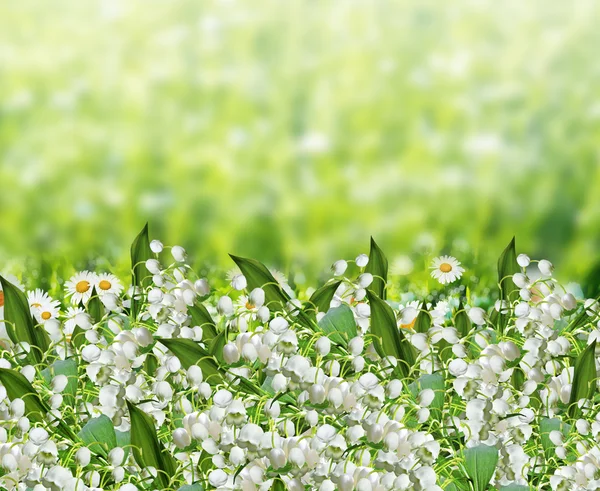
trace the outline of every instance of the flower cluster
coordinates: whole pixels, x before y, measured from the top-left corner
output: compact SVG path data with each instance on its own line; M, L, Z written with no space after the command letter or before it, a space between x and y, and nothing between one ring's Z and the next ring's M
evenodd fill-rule
M318 289L295 291L282 275L256 261L232 256L238 268L214 284L195 274L182 247L164 248L161 242L148 240L146 228L132 245L132 286L125 290L121 281L110 273L79 272L64 284L65 297L57 301L39 289L25 292L19 281L0 277L3 321L0 373L0 485L5 489L62 490L210 489L227 490L460 490L492 484L495 488L573 490L600 489L600 401L596 393L596 341L600 337L599 306L595 299L583 299L554 280L552 263L515 254L513 241L500 258L498 300L489 309L481 308L468 290L454 289L431 301L387 299L387 259L374 241L369 254L334 262L331 279ZM459 280L464 270L456 259L445 255L432 261L433 276L443 285Z

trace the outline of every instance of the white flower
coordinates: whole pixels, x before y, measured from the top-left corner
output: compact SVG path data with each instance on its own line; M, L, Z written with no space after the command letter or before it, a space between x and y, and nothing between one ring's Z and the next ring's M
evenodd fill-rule
M211 485L216 488L223 486L227 483L228 479L228 475L221 469L217 469L210 472L208 478Z
M544 259L539 261L538 266L539 271L542 275L547 277L551 277L553 272L554 268L551 262L547 260Z
M486 321L485 322L485 318L486 314L484 310L478 307L471 307L468 311L467 313L471 321L478 325L484 325Z
M441 256L433 259L431 269L432 269L431 276L436 279L442 284L448 284L455 281L461 277L465 270L459 265L461 264L456 258L449 256Z
M97 276L96 290L99 296L104 296L108 294L114 295L118 297L123 290L123 286L115 275L108 273L102 273Z
M361 268L365 267L368 263L369 261L369 257L365 254L360 254L360 255L356 257L355 261L357 266Z
M530 263L530 259L528 255L524 254L519 254L517 257L517 262L521 267L526 268Z
M28 300L32 314L38 322L43 323L51 319L55 319L58 318L60 302L54 300L45 292L40 289L35 290L27 293Z
M97 278L94 273L87 271L83 271L75 274L65 283L66 295L71 297L72 303L76 305L83 301L84 305L90 299L93 288L96 284Z
M231 285L234 289L239 291L245 289L247 285L247 281L244 275L242 274L235 274L231 279Z
M333 264L331 268L334 275L335 276L342 276L345 272L347 268L348 264L345 260L338 260Z
M289 327L289 323L285 318L281 317L275 317L270 321L269 325L269 329L274 333L280 335L287 331Z
M158 260L154 259L147 259L145 263L146 268L151 274L156 275L160 275L161 271L161 266Z
M75 459L79 466L84 467L88 465L91 459L91 453L88 447L82 447L80 448L79 448L75 455Z
M151 251L157 254L163 251L163 243L159 240L155 240L157 239L150 241L150 247Z
M231 316L234 310L233 307L233 302L231 298L227 296L220 297L217 305L217 309L220 314L226 316Z
M358 280L358 284L360 288L367 288L373 281L373 275L370 273L364 273L359 276Z
M176 262L185 262L187 255L185 249L180 246L176 245L171 248L171 253Z

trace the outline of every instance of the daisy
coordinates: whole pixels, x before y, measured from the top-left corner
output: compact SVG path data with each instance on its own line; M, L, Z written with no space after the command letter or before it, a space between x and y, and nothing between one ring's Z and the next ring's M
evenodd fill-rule
M464 272L466 270L460 266L461 263L455 258L451 256L441 256L433 259L431 269L432 269L431 276L436 279L442 284L448 284L453 282L460 278Z
M73 304L78 304L81 302L85 303L90 299L93 288L97 282L97 278L96 274L88 271L83 271L75 274L65 283L66 295L68 296L72 296L71 300Z
M28 302L30 307L31 313L39 323L44 323L50 319L58 317L60 302L52 299L48 294L40 289L36 289L27 293Z
M123 290L123 287L120 282L116 276L110 273L102 273L97 276L96 290L100 296L102 296L109 293L114 295L119 296Z

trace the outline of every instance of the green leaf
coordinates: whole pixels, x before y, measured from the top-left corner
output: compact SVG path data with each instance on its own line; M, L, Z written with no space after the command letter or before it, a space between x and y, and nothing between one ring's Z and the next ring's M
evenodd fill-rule
M285 484L281 478L278 477L273 480L273 483L270 489L272 491L284 491L287 489L285 485Z
M150 248L148 225L147 222L144 227L134 240L131 246L130 252L132 269L132 285L142 288L149 285L151 278L145 264L147 260L154 256ZM136 318L140 308L139 301L132 298L131 305L131 311Z
M528 486L516 484L510 484L505 486L501 486L498 491L529 491L530 487Z
M10 369L0 368L0 382L5 388L9 399L13 400L18 398L22 399L25 405L25 414L31 421L40 423L45 421L45 417L50 409L48 405L40 398L37 392L24 375L14 370ZM61 420L58 424L58 429L62 435L74 441L77 441L77 437L66 423Z
M165 489L169 487L170 479L175 476L177 468L176 462L172 455L166 450L158 439L153 419L128 401L127 402L128 409L130 414L131 424L130 434L133 454L136 461L142 469L153 467L158 471L157 482Z
M273 311L279 309L283 310L290 299L288 295L266 267L261 263L253 259L239 257L229 254L246 278L249 290L256 288L262 288L265 293L266 305ZM315 324L309 315L302 310L297 311L297 320L304 326L314 330Z
M469 317L467 313L461 300L459 304L457 312L454 319L455 323L455 327L460 337L463 338L468 334L471 328L471 322Z
M551 456L555 446L550 439L549 434L553 431L561 431L565 437L568 435L572 426L556 418L541 418L539 426L540 428L541 443L547 458Z
M86 341L85 334L85 330L78 326L76 326L73 331L70 342L75 348L80 349L84 346Z
M204 475L205 479L212 468L213 468L212 457L206 450L202 450L198 462L198 466L201 472Z
M577 404L580 399L591 399L592 395L595 391L597 374L596 372L595 357L596 339L589 345L588 345L581 355L577 358L574 369L574 374L568 412L571 417L575 418L581 411Z
M388 271L388 261L384 253L376 243L371 236L369 259L369 261L364 271L373 274L373 281L369 288L379 296L382 300L386 300L386 287Z
M186 369L193 365L198 365L202 370L204 380L211 385L215 385L223 381L223 373L219 366L209 352L204 349L197 343L190 339L158 338L158 341L167 347L180 361L183 367Z
M480 445L464 450L465 462L465 467L467 474L473 482L474 487L474 491L485 491L494 474L498 458L498 451L497 447L480 444Z
M425 306L425 309L420 310L415 320L414 328L415 332L422 333L427 333L431 326L432 322L431 314L427 311Z
M504 250L498 260L498 282L500 286L503 300L510 299L510 295L514 292L519 290L512 279L513 275L521 271L519 264L518 265L515 244L515 237L513 237L511 241Z
M433 401L429 407L436 417L440 417L442 408L443 408L445 395L445 379L441 373L437 373L431 374L424 375L408 386L414 398L417 398L420 392L426 389L432 389L435 394Z
M78 367L76 362L73 358L65 360L59 360L55 362L49 367L40 372L48 385L54 377L58 375L65 375L68 380L67 386L65 388L62 393L67 403L72 406L74 405L77 392L78 380Z
M95 325L100 322L104 315L104 306L101 301L97 292L97 291L94 285L91 296L87 304L86 309L92 320Z
M7 392L8 397L12 400L20 398L25 402L25 416L35 422L43 422L49 408L41 399L36 391L24 375L14 370L10 369L0 368L0 381L5 388Z
M153 377L158 367L158 362L155 356L152 352L148 352L144 361L144 369L145 373Z
M195 484L187 485L183 485L185 486L180 487L178 491L204 491L204 488L201 483L193 483Z
M50 341L48 335L42 326L36 326L32 317L29 304L25 295L21 290L0 275L0 283L2 287L4 298L4 322L8 334L13 343L17 344L23 342L28 343L31 347L31 352L26 358L35 364L41 363L44 355L48 352Z
M335 308L330 309L324 317L317 323L324 333L327 334L330 340L342 346L346 347L349 340L357 336L357 332L356 321L353 313L351 309L348 305L343 304Z
M91 451L106 458L109 452L117 446L117 442L115 430L111 419L105 415L101 415L88 421L78 434L81 439Z
M224 364L225 362L223 354L223 349L227 341L226 331L222 331L211 340L208 346L208 350L211 355L215 357L220 364Z
M262 263L253 259L236 256L230 254L230 256L237 265L247 281L249 291L255 288L262 288L265 293L266 305L273 311L272 303L279 304L278 308L283 308L290 299L290 298L270 272Z
M498 282L500 286L500 300L513 301L516 297L516 293L519 289L513 282L512 276L521 271L516 259L515 238L514 236L511 241L501 254L498 263ZM502 333L508 322L508 314L500 314L494 309L495 314L491 320L498 328Z
M311 296L304 309L305 313L315 314L317 312L329 312L331 302L337 289L338 289L342 281L337 281L332 283L329 283L316 290Z
M201 303L197 303L187 309L192 319L192 327L198 326L203 329L203 334L202 338L205 343L207 343L217 335L216 325L205 306Z
M416 358L413 347L400 330L397 325L395 316L390 306L371 291L367 289L367 295L371 310L371 332L374 336L374 340L375 348L381 357L390 356L394 357L399 360L398 369L404 377L408 376L410 368L414 366Z

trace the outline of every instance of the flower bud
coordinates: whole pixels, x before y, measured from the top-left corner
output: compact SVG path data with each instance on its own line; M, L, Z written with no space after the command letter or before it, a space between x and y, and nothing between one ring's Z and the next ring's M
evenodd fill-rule
M189 434L185 428L177 428L173 433L173 441L176 446L180 449L187 447L191 442L191 438Z

